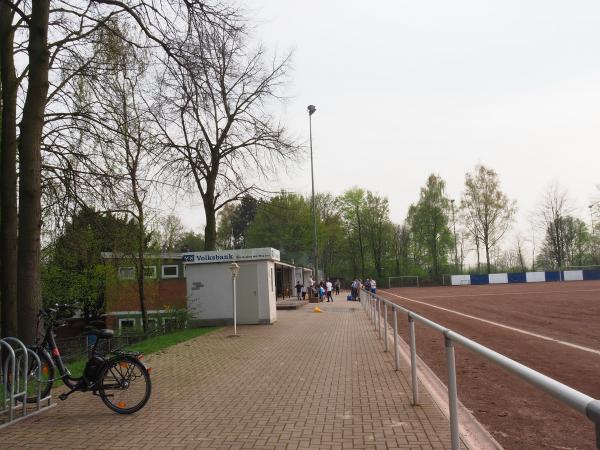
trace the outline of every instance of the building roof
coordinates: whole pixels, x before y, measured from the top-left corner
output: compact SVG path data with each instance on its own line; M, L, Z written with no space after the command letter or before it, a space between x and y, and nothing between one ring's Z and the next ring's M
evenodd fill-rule
M144 259L172 259L181 260L183 253L168 252L166 253L144 253ZM101 252L101 257L105 259L120 259L131 258L136 257L136 255L127 253L117 252Z

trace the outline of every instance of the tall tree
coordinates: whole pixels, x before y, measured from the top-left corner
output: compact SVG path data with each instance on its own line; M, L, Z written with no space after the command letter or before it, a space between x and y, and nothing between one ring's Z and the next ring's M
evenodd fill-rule
M363 279L365 278L365 262L366 242L364 225L363 209L366 204L366 194L364 189L354 187L346 191L338 198L339 208L340 208L347 232L351 241L351 250L358 253L360 262L360 274Z
M467 173L465 177L465 190L461 202L461 206L466 212L471 223L470 230L478 240L482 243L485 250L487 272L491 272L490 251L499 242L511 225L516 209L516 202L510 199L501 191L499 177L495 171L480 165L475 167L474 173Z
M363 209L364 211L366 238L369 244L374 266L377 275L381 280L383 267L383 259L387 245L391 239L390 229L389 208L389 204L388 199L377 195L369 191L367 191L366 202Z
M136 244L134 256L140 308L144 333L148 328L145 288L145 259L144 254L147 248L146 231L148 224L148 206L150 194L156 178L151 162L155 149L155 141L150 124L150 116L141 98L144 94L142 87L147 81L146 75L147 59L145 54L129 43L131 39L125 25L113 18L100 32L102 36L97 48L101 63L109 68L99 76L99 87L96 91L99 113L108 130L108 135L102 136L103 152L108 167L122 168L122 176L116 180L111 201L116 204L117 209L125 211L133 218L136 225Z
M427 257L427 262L430 268L430 274L436 278L440 273L441 266L447 262L447 257L452 244L452 235L449 228L449 220L450 202L444 192L445 188L444 179L432 173L429 177L425 186L421 188L419 202L410 206L407 221L411 229L415 242L423 248Z
M41 155L40 151L45 108L48 88L49 54L48 46L49 0L32 1L29 21L28 66L28 80L26 97L20 125L19 142L19 190L18 263L17 285L18 299L18 333L24 342L31 344L35 337L35 328L32 324L41 305L40 262L41 252Z
M241 198L257 188L257 179L277 169L295 154L297 148L284 129L267 111L266 104L280 97L280 90L285 79L289 64L289 57L273 61L269 66L265 62L265 50L260 47L254 50L249 47L249 38L245 25L240 22L234 27L197 27L179 44L188 54L185 67L167 65L161 82L164 86L157 100L155 119L162 134L163 146L171 154L167 168L181 180L187 181L197 189L202 199L205 215L205 250L215 250L217 235L216 213L224 206Z
M279 249L283 259L306 265L310 262L311 223L310 206L306 199L300 195L283 192L267 201L262 201L258 204L258 208L255 217L248 230L247 237L247 243L249 247L273 247Z
M178 216L170 214L160 220L159 223L160 231L159 229L160 249L163 252L173 252L182 250L176 246L180 242L183 237L185 229L181 220Z
M14 11L11 7L11 1L0 2L0 64L1 106L0 153L0 300L2 307L0 311L0 336L17 336L17 330L17 188L16 159L17 147L16 128L17 112L16 108L18 85L13 53L14 35L15 29L13 25Z
M538 216L542 226L546 232L545 238L542 247L541 253L546 255L546 261L549 259L554 263L555 267L560 269L565 263L564 228L563 223L566 216L568 216L572 209L568 197L567 191L561 188L557 183L553 183L548 187L543 195L543 199L542 204L538 212ZM543 261L538 262L543 263Z

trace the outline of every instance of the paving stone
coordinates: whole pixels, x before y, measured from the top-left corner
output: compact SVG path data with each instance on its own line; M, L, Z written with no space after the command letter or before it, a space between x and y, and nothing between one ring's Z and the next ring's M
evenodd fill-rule
M86 393L78 393L48 411L0 430L0 449L35 448L121 448L333 449L450 448L449 424L427 393L421 390L421 405L414 407L410 404L411 388L406 371L393 371L393 352L384 352L382 343L359 303L344 301L341 294L333 304L320 304L323 314L313 313L310 304L299 310L278 311L278 321L272 325L237 327L241 337L230 338L231 329L224 329L175 346L153 355L147 355L146 361L152 368L153 394L145 408L131 416L117 415L106 408L99 399Z

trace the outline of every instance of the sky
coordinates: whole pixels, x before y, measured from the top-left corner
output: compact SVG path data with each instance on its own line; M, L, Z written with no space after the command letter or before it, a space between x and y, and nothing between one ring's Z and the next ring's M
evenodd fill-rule
M313 117L313 141L316 191L338 194L356 185L389 198L391 220L400 224L430 173L437 173L446 181L448 197L459 200L463 190L465 173L481 163L497 171L505 194L517 201L518 211L513 233L531 234L530 221L550 183L558 183L568 191L576 215L590 223L589 203L600 199L599 145L600 139L600 1L579 0L575 2L549 0L489 1L334 1L246 0L243 5L257 25L256 35L267 48L280 54L293 50L293 68L285 93L288 98L275 113L305 147L308 143L308 104L316 104L317 110ZM265 187L310 194L310 160L307 152L302 159L270 181ZM191 199L180 206L186 225L202 231L203 215L199 200Z

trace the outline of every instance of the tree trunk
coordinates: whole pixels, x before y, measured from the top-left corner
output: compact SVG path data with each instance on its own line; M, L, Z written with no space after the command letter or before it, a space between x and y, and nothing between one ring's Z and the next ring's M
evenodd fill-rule
M483 240L486 256L486 263L487 273L489 274L491 271L490 255L489 234L487 233L487 229L484 230Z
M144 221L143 206L137 195L137 190L134 190L134 195L138 212L138 226L137 249L137 255L138 265L137 278L140 309L142 317L142 324L144 335L148 330L148 319L145 304L145 297L144 280L145 276L144 271L144 251L145 247L144 239L145 235L144 230ZM137 182L134 178L134 182L137 183Z
M204 250L207 251L216 249L216 212L214 207L214 203L212 199L207 197L203 202L205 211L205 218L206 222L205 231L205 245Z
M27 93L20 126L19 151L20 174L19 186L18 269L17 285L18 299L18 330L20 338L27 344L31 344L35 337L35 319L41 304L40 254L41 212L41 138L44 122L44 113L48 90L49 52L47 43L49 12L49 0L37 0L31 3L32 12L30 17L28 50L29 58L29 71Z
M2 92L2 118L0 136L0 286L0 299L2 306L0 313L1 320L0 329L0 336L17 336L17 214L17 188L16 155L17 150L16 123L17 82L14 63L13 52L14 33L12 29L12 20L14 14L7 3L0 3L0 69Z
M139 299L140 307L142 318L142 322L143 332L147 334L148 326L148 321L147 314L145 306L145 301L144 278L145 277L144 270L144 254L143 247L139 247L137 257L137 278Z
M480 261L480 247L479 238L476 234L475 236L475 241L477 256L477 271L479 274L481 270L480 269L481 264Z

